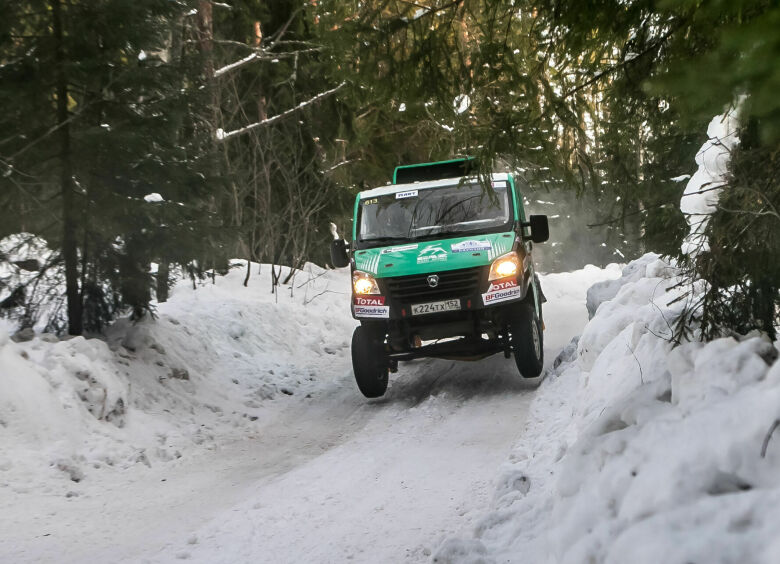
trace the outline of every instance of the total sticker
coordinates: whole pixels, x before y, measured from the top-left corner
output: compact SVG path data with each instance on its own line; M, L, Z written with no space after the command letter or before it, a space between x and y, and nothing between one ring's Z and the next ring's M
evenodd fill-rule
M395 195L396 199L409 198L418 196L418 190L408 190L410 191L397 192Z
M354 313L356 317L377 318L389 318L389 306L362 306L354 305Z
M507 280L503 281L498 281L491 283L489 288L488 293L504 290L518 286L516 280Z
M381 306L385 305L385 296L374 296L370 297L356 296L354 298L354 304L357 306Z
M491 243L486 240L466 240L451 245L451 249L453 253L480 251L486 251L491 249Z

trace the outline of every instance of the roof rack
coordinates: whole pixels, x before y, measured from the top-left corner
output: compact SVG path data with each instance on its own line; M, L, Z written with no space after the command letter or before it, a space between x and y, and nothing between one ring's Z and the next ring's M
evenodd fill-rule
M470 157L427 163L423 163L399 166L395 168L393 176L393 184L400 184L409 183L417 181L429 181L450 178L458 178L470 175L477 170L477 163L475 158Z

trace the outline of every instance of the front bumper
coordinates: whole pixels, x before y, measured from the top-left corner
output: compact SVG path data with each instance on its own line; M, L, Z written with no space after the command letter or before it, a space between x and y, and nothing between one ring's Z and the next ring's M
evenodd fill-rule
M368 320L403 321L414 326L423 326L441 324L456 324L493 316L478 314L484 310L491 310L509 303L521 301L526 295L527 283L523 276L492 282L488 282L489 266L377 279L380 296L352 296L352 314L355 319ZM417 315L413 309L414 305L446 302L450 304L456 300L460 307L456 310ZM430 281L428 277L436 277L436 281Z

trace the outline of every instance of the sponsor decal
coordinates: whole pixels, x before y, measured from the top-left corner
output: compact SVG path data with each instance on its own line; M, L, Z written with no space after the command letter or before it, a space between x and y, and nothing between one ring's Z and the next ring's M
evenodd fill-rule
M414 197L418 197L418 190L408 190L410 191L397 192L395 196L397 200L398 199Z
M482 295L484 305L488 305L518 298L522 293L522 288L513 280L508 280L506 281L498 281L491 284L487 292Z
M410 250L414 250L418 248L418 244L407 244L409 245L404 245L386 248L381 251L381 254L387 254L401 252Z
M491 283L487 293L508 289L513 287L517 287L517 283L516 280L511 279L502 281L501 280Z
M354 305L354 312L356 317L379 318L389 318L389 306L362 306Z
M428 245L421 251L417 258L417 264L446 261L448 256L447 251L438 245Z
M466 240L451 245L452 252L457 253L462 252L485 251L491 249L491 242L484 240Z
M354 304L357 306L381 306L385 305L385 296L372 296L368 297L360 296L354 296Z

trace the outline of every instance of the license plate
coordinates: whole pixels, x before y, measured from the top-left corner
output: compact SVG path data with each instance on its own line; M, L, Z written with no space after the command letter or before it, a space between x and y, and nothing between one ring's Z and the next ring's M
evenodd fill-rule
M447 311L460 310L461 308L460 300L456 299L450 300L412 305L412 315L419 315L442 312Z

